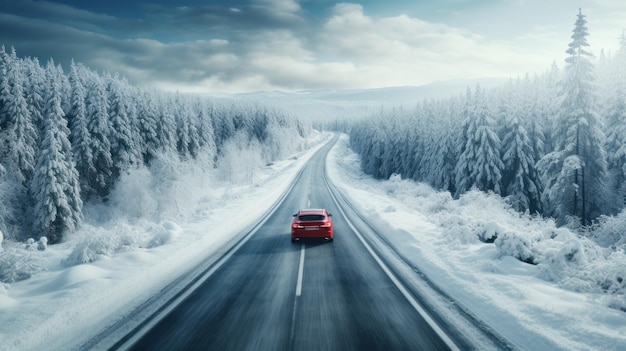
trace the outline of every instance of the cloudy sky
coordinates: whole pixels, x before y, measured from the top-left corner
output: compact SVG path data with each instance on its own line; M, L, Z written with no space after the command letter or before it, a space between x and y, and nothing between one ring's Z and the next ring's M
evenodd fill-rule
M474 78L513 77L545 71L554 61L561 67L579 6L587 17L592 49L596 55L603 49L615 51L626 22L626 1L620 0L357 0L350 2L327 0L110 0L105 1L75 0L38 1L28 0L0 0L0 44L15 48L19 56L38 57L43 63L52 58L66 67L72 59L94 69L122 73L134 84L184 92L246 92L264 90L293 91L326 88L334 89L424 85L432 82Z

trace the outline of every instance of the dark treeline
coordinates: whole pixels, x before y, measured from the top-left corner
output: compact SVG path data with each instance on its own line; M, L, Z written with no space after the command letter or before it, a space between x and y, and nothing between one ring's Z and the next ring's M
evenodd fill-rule
M293 142L287 135L306 136L310 130L310 126L276 112L241 102L220 100L146 90L132 86L124 79L116 75L95 72L81 64L72 63L67 74L51 60L43 67L37 59L17 57L15 50L7 52L3 46L0 52L0 229L11 239L46 236L51 243L62 241L64 232L75 229L82 222L82 207L85 202L104 203L120 175L132 168L150 164L159 154L176 155L181 159L194 159L201 155L217 162L226 143L236 135L239 144L268 145L263 151L268 161L281 155L285 148L282 144Z
M586 18L579 12L568 49L565 69L559 70L555 63L545 74L513 80L503 87L487 91L478 86L467 90L465 95L442 100L424 102L412 111L400 109L381 111L378 115L350 125L351 146L360 154L363 171L378 178L387 178L395 172L413 180L426 182L435 188L451 192L456 198L471 189L494 192L506 198L514 209L555 217L560 224L577 223L588 225L600 215L616 213L623 208L626 189L626 37L622 36L619 51L612 55L602 53L594 66L592 54L588 51Z

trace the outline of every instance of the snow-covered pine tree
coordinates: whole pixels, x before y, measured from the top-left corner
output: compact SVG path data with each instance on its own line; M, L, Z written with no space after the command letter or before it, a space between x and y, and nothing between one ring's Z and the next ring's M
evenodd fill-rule
M26 94L27 103L34 126L39 126L41 123L42 114L44 103L43 99L45 82L45 70L42 68L37 59L28 58L24 60L24 67L28 80Z
M525 124L533 153L532 156L534 166L546 154L546 138L545 136L546 122L550 104L545 102L546 99L554 100L549 95L548 89L543 86L543 80L536 76L533 80L525 80L522 89L523 103L527 112L526 119L522 122Z
M87 174L81 174L86 180L81 184L86 184L87 188L82 190L86 196L96 196L103 198L109 193L112 179L112 169L113 163L111 155L111 149L110 136L112 128L108 113L109 106L105 87L101 77L91 73L88 79L87 84L86 98L87 126L90 138L90 146L93 159L93 168L86 169Z
M561 85L563 72L558 67L554 61L549 70L544 75L539 88L536 92L540 93L537 97L539 115L543 125L543 134L544 140L543 149L543 153L539 159L549 153L555 150L555 140L553 128L555 119L559 112L561 101Z
M618 211L622 209L626 203L626 33L623 33L620 39L620 47L614 58L613 67L610 83L610 92L606 108L606 135L607 137L605 145L607 153L608 169L611 181L612 192L615 196L614 203L614 210Z
M109 136L111 151L111 157L113 164L113 179L117 179L121 172L127 171L130 167L139 163L136 142L137 141L134 134L134 125L131 114L131 108L125 88L119 78L108 75L105 77L106 83L106 89L108 100L108 111L111 127Z
M181 158L186 158L190 156L194 158L197 156L198 148L198 134L195 122L195 116L192 112L190 107L178 94L174 104L174 111L176 111L175 119L176 127L176 148Z
M427 143L425 136L426 113L424 104L419 104L413 113L409 116L413 121L414 138L410 147L410 178L417 181L422 181L424 178L424 170L419 168L424 156Z
M141 127L139 123L138 113L139 109L139 105L138 101L140 97L139 90L131 86L127 80L122 78L119 83L123 92L125 106L127 111L130 133L130 139L133 146L128 152L130 154L129 158L132 166L143 164L143 157L142 153L144 148L140 131Z
M390 116L385 122L381 124L381 128L379 131L380 137L383 144L383 153L381 156L381 163L378 172L381 179L388 179L393 173L397 173L399 167L394 164L395 153L399 146L397 145L398 141L396 130L397 116Z
M424 151L421 158L418 167L420 170L420 180L426 182L435 188L439 186L434 182L435 177L433 174L435 168L436 160L438 156L438 146L436 142L436 131L438 127L437 123L441 123L437 119L434 103L431 102L424 105L424 116L423 125L421 129L422 138L424 141Z
M196 101L196 111L198 123L198 127L199 143L200 152L208 154L207 158L212 160L217 156L217 151L215 141L215 137L210 115L209 110L211 108L201 101Z
M588 35L585 16L579 11L567 53L566 64L562 86L562 93L560 111L553 129L554 133L555 151L545 156L538 164L545 187L544 199L562 224L568 216L578 217L583 225L590 225L591 221L606 210L603 203L606 196L607 168L601 119L596 105L595 82L593 71L592 54L586 49L589 45L586 38Z
M362 158L362 166L364 171L368 174L370 174L376 178L380 178L379 172L381 167L382 161L382 157L384 153L384 143L380 136L379 125L373 123L370 127L371 129L367 130L368 134L366 133L369 146L368 153L364 154L365 159Z
M157 113L155 109L155 103L151 94L144 92L139 95L137 103L138 105L137 115L139 132L139 138L141 146L142 157L145 164L150 165L150 163L156 156L160 147L160 143L157 132Z
M394 156L394 163L399 167L397 171L401 176L404 179L408 178L409 173L409 169L405 163L406 154L409 148L410 142L410 122L405 116L401 121L398 127L400 128L397 135L398 141L398 148Z
M33 225L35 232L41 236L46 236L50 243L57 243L61 241L66 230L73 230L82 222L82 202L80 194L79 176L72 159L71 147L68 136L69 132L61 105L61 94L60 79L62 73L51 59L46 68L46 80L49 84L46 88L45 101L35 172L30 188L34 206L32 210Z
M522 212L528 210L532 213L540 212L541 206L541 191L539 179L535 166L533 145L522 121L530 119L529 110L524 111L513 101L518 101L519 96L514 98L512 86L509 92L502 96L500 111L503 125L502 152L502 159L504 166L502 173L503 195L505 195L514 209Z
M162 97L157 109L157 134L159 138L159 144L161 147L161 151L167 153L174 153L177 149L177 127L175 113L176 115L175 100L172 98L167 99Z
M402 177L407 179L411 179L415 172L415 158L416 160L415 154L416 148L419 141L419 138L417 134L417 129L415 120L406 116L405 133L403 145L400 156L402 166L401 171Z
M220 155L222 146L226 141L235 135L236 129L233 117L234 111L233 113L234 107L232 106L219 106L222 108L216 108L211 115L213 116L215 134L216 138L216 143L218 151Z
M24 186L28 186L32 178L35 165L35 154L37 138L36 126L33 123L24 92L24 87L27 86L27 77L25 76L19 60L15 59L7 68L7 79L10 89L9 94L9 98L4 107L5 112L4 129L1 133L4 152L2 156L9 176Z
M96 173L93 157L91 141L91 136L89 132L86 103L86 93L83 81L86 77L81 78L81 72L83 75L86 70L82 65L76 65L73 60L70 65L69 79L71 88L71 102L70 109L67 114L67 118L70 122L70 138L75 165L80 177L81 187L85 192L90 186L87 180L89 176Z
M11 59L5 50L5 46L1 46L0 49L0 129L6 127L8 116L7 106L10 102L11 98L11 94L10 87L8 79L8 74L9 68L12 64Z
M501 172L504 166L500 158L501 142L494 130L494 117L488 104L487 98L483 90L478 85L473 95L468 91L466 105L463 112L465 117L463 131L461 138L463 144L456 168L456 197L473 188L483 191L491 191L501 195Z
M456 152L457 140L460 130L458 118L456 118L458 106L458 99L452 98L445 101L442 106L441 118L435 131L436 139L435 141L437 145L435 149L437 154L436 162L432 167L431 173L433 178L433 183L437 189L448 191L452 194L456 192L454 172L458 156Z

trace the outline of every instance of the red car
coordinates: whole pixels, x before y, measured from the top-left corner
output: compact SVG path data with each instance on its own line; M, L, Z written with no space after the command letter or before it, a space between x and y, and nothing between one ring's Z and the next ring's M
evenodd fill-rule
M332 215L325 210L327 209L304 209L295 214L294 217L291 228L291 237L292 243L304 238L322 238L327 241L331 241L334 239Z

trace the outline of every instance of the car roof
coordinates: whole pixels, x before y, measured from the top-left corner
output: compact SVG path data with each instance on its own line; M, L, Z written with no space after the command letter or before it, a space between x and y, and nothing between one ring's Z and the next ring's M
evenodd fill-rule
M303 215L318 214L325 214L326 210L324 209L302 209L299 211L299 215Z

